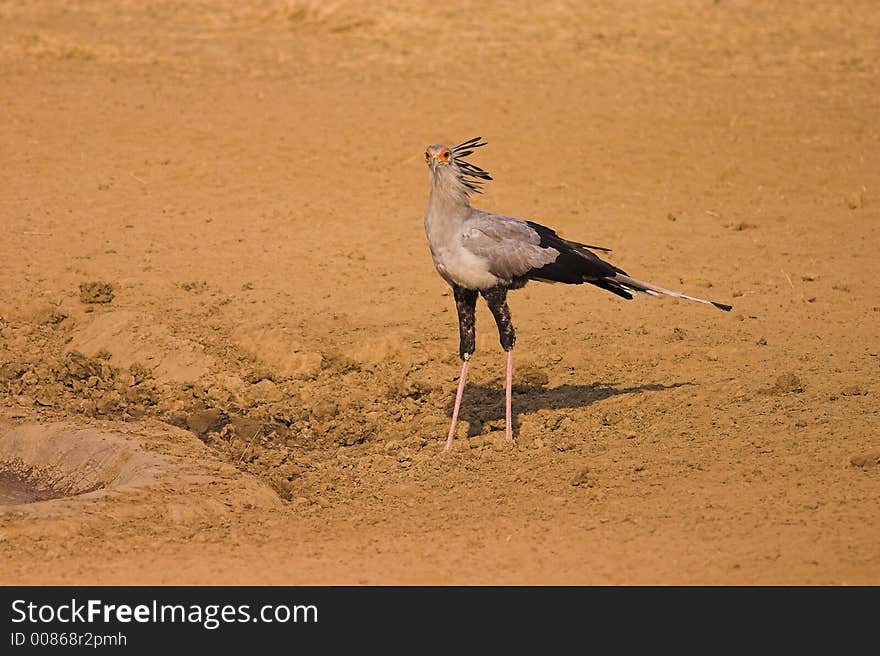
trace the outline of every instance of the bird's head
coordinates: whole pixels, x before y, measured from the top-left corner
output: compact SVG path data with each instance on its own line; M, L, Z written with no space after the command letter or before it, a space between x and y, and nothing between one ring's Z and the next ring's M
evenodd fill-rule
M435 144L428 146L425 152L425 159L432 176L436 180L445 180L458 182L463 186L465 193L479 192L483 181L492 179L490 175L483 169L463 159L473 153L473 149L485 146L486 142L480 142L481 137L476 137L456 146L448 146L440 144Z
M432 171L436 171L437 167L450 165L453 161L452 149L447 146L439 144L435 144L427 147L425 154L426 163Z

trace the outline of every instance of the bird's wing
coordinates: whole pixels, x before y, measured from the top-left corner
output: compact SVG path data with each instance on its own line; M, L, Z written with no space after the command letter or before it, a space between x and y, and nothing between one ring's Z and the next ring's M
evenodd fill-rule
M621 269L603 260L589 250L599 248L564 239L551 229L539 224L510 217L474 210L468 220L462 242L467 250L486 261L490 272L503 280L525 279L572 284L588 283L630 300L635 292L656 296L661 294L712 305L724 311L730 311L730 305L693 297L630 277Z
M501 215L488 213L475 210L467 221L462 241L464 248L486 261L490 272L501 279L508 280L525 276L529 271L541 268L555 261L560 254L555 248L542 246L540 235L524 221Z
M474 254L487 260L491 274L507 280L522 277L551 282L580 283L603 278L621 271L599 258L587 249L592 247L563 239L553 230L539 224L497 214L492 214L475 210L469 219L462 244Z

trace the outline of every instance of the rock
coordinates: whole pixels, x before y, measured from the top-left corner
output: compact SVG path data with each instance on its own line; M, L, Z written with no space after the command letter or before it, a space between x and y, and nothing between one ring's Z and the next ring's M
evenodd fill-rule
M213 404L221 406L228 406L231 400L231 395L229 391L217 385L212 385L206 389L206 396L211 400Z
M100 362L87 356L80 352L75 350L67 353L65 359L65 365L70 377L79 380L86 380L92 377L98 377L101 372Z
M275 488L278 492L281 498L288 501L292 499L295 486L289 481L281 479L275 481Z
M480 432L486 435L493 432L503 432L505 429L505 421L502 417L501 419L492 419L479 423Z
M188 428L187 416L183 413L179 412L172 412L166 419L167 423L180 428Z
M129 372L132 377L132 385L137 385L143 382L152 376L152 371L140 363L138 362L133 362L129 367Z
M421 427L424 432L431 434L438 431L442 432L447 427L450 420L448 417L437 415L426 415L421 420Z
M751 224L744 221L741 221L730 224L730 228L735 231L742 231L758 227L754 224Z
M570 484L575 487L594 487L596 483L588 467L584 467L574 474L570 480Z
M101 281L95 281L93 282L84 282L79 285L81 302L88 304L101 304L110 303L114 297L114 292L112 284Z
M851 465L856 467L867 468L880 465L880 450L867 453L859 454L853 456L850 461Z
M317 419L321 420L330 418L336 415L338 411L338 407L335 402L328 400L319 400L312 408L312 415Z
M509 446L509 444L506 440L505 432L501 430L497 430L489 433L484 436L485 443L490 445L497 451L503 450Z
M864 206L864 198L862 192L852 192L846 199L846 203L848 208L852 210L859 209Z
M362 434L357 434L349 433L339 438L339 443L344 446L352 446L363 443L366 437L366 436Z
M805 391L804 386L796 374L792 372L788 372L777 377L776 381L768 388L762 391L767 394L776 394L801 393Z
M841 391L841 395L846 396L856 396L865 395L869 392L865 388L860 385L856 384L851 384L844 387Z
M96 401L96 408L98 413L104 415L110 415L118 406L116 400L111 397L102 397L100 400Z
M283 392L275 383L270 380L265 379L253 384L245 387L241 392L241 396L242 400L246 406L252 406L277 402L282 400L284 396Z
M542 388L549 384L549 378L545 371L534 365L527 364L515 369L515 375L514 384L520 386L535 388Z
M558 451L563 452L572 450L577 447L577 442L573 439L568 437L564 437L554 443L554 448Z
M67 313L50 304L44 304L36 308L33 312L30 320L37 325L57 325L68 317Z
M616 424L620 422L621 417L613 413L606 413L602 415L602 424L605 426L611 426Z
M200 437L202 437L211 432L219 431L224 422L224 417L221 410L215 408L196 411L188 414L186 418L187 428Z
M229 424L234 430L235 436L247 441L252 440L255 436L264 431L263 422L244 416L235 416L229 419ZM207 430L220 430L215 428L210 428Z

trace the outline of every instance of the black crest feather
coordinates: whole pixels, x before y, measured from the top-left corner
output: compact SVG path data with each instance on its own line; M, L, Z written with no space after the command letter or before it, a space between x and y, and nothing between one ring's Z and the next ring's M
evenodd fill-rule
M471 192L481 193L483 181L492 180L492 178L487 171L463 159L472 154L475 149L487 145L487 142L481 142L482 137L474 137L451 149L454 160L460 172L460 180Z

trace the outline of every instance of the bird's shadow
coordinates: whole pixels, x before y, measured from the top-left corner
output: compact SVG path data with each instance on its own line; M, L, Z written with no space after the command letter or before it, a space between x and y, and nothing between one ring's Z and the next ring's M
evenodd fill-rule
M555 387L546 387L526 385L514 385L512 389L513 421L513 432L515 437L518 433L520 416L544 409L582 408L611 397L621 395L663 391L695 384L690 382L679 382L668 384L651 383L632 387L618 387L600 382L589 384L565 384ZM504 390L503 386L475 384L466 386L459 413L459 419L468 423L468 437L473 437L483 432L483 425L490 422L497 423L502 431L505 411L504 400ZM455 399L450 398L446 408L447 414L451 417Z

